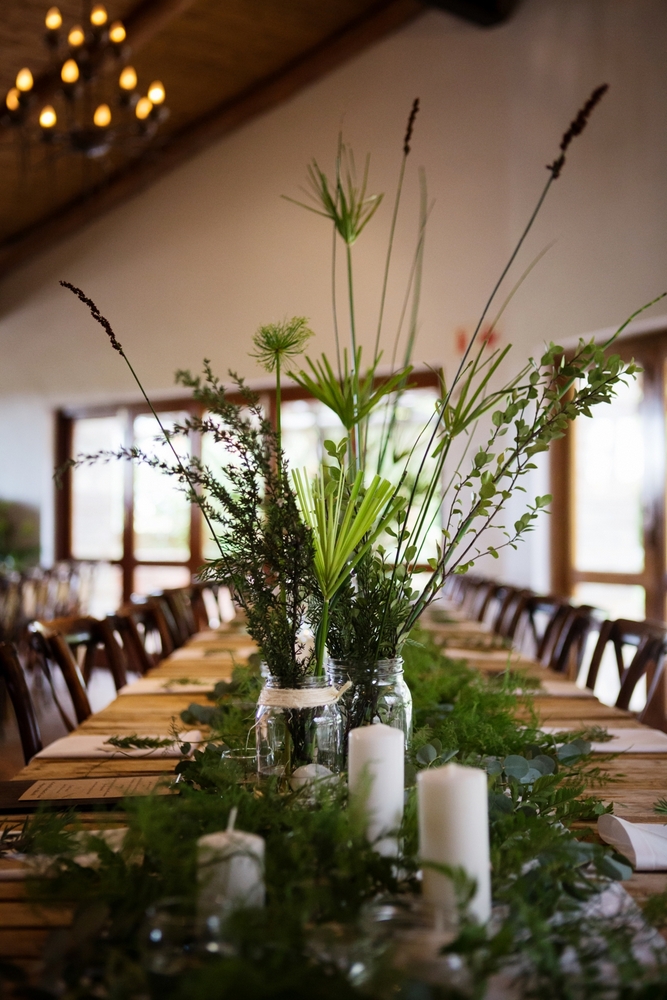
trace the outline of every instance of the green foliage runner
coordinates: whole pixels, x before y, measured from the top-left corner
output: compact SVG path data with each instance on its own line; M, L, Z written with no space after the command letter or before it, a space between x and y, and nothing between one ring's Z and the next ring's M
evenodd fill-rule
M52 878L31 881L33 898L75 904L73 927L56 931L46 950L47 970L42 991L28 990L24 997L81 1000L96 998L206 1000L375 997L426 998L482 997L490 977L507 967L522 978L515 995L548 998L658 998L667 990L667 957L658 950L648 966L632 952L637 913L603 920L583 908L630 869L621 858L594 842L587 826L607 807L585 792L604 776L591 762L586 734L574 734L564 745L539 730L530 697L515 693L528 682L516 675L488 681L459 662L448 661L424 634L405 646L406 674L414 696L418 727L409 752L402 856L398 866L376 853L364 837L364 816L347 805L346 782L294 792L274 781L244 784L242 772L232 759L220 759L223 746L241 749L247 744L260 677L253 669L237 668L232 682L219 684L206 706L192 705L182 718L186 723L203 712L212 728L212 742L176 768L181 776L174 795L127 800L119 820L130 826L121 850L115 854L102 838L83 835L75 814L40 813L28 821L11 848L53 857ZM488 774L495 914L487 929L463 921L458 937L447 947L453 980L438 987L421 983L393 966L369 913L374 901L388 896L409 899L419 893L414 772L452 760L484 767ZM237 828L258 833L266 839L267 905L261 910L237 912L228 926L224 953L193 947L167 976L150 970L146 910L157 901L176 898L194 913L196 897L196 839L204 834L225 828L231 808L238 809ZM99 865L84 868L73 859L82 853L82 838L86 853L97 852ZM646 910L655 919L665 919L665 901L656 896Z

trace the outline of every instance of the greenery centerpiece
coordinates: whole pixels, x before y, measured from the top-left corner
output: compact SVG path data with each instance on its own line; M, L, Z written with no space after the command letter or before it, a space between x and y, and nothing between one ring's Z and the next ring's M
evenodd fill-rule
M308 358L297 364L312 334L303 316L263 327L255 334L252 355L275 377L276 419L273 427L255 395L235 373L229 373L242 402L234 403L206 361L202 377L180 370L176 380L191 391L203 413L167 430L151 406L170 451L165 459L131 447L115 454L151 465L176 478L189 497L200 508L219 553L201 570L204 578L228 584L247 619L247 629L260 648L270 686L293 691L324 675L328 657L330 679L351 681L354 690L345 696L345 729L382 719L410 731L409 693L400 678L400 656L411 631L453 573L466 573L483 554L497 557L501 547L515 547L551 498L537 495L510 527L499 523L507 502L535 466L534 457L563 434L569 421L610 400L619 381L637 370L606 351L610 343L581 342L570 357L553 342L509 376L503 375L510 347L489 349L489 336L517 286L509 293L483 337L479 335L550 188L561 172L571 140L581 132L607 87L595 90L564 136L539 201L487 301L463 357L450 379L441 374L441 391L431 413L405 455L394 451L400 404L411 383L428 204L423 176L417 241L392 342L389 373L380 373L394 237L418 101L410 112L393 209L372 360L364 370L357 334L353 248L381 204L382 196L368 193L369 160L359 181L352 152L340 142L332 180L313 162L308 170L310 200L302 205L327 219L334 233L332 275L336 360ZM339 442L327 441L320 469L313 480L302 470L289 468L282 444L281 382L286 373L337 416L345 434ZM312 724L284 699L290 765L311 761L315 746ZM208 436L224 455L216 470L197 457L184 457L174 441L193 432ZM342 349L336 286L336 252L341 241L344 252L349 349ZM150 401L106 318L82 291L64 282L87 305L127 363L149 405ZM381 673L394 670L388 697L381 697ZM401 697L407 710L392 713ZM99 455L78 457L75 461L97 461ZM436 534L432 553L426 547Z

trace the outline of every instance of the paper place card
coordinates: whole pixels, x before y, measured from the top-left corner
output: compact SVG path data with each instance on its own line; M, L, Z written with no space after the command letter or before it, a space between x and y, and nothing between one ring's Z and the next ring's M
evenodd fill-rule
M189 743L191 746L202 742L202 734L198 729L179 733L179 739L161 747L135 748L122 749L108 743L112 735L71 735L55 741L38 753L34 758L49 759L138 758L182 758L181 743ZM164 734L141 734L150 738L163 739L170 738Z
M613 847L621 854L626 857L637 871L658 871L667 870L667 826L660 824L636 824L610 814L604 814L598 818L598 832L602 840Z
M133 695L179 694L201 694L212 692L217 681L208 679L202 680L187 678L182 679L176 678L145 677L124 686L118 692L118 696Z
M612 738L608 741L598 742L591 742L591 751L597 753L667 753L667 734L647 727L627 728L614 728L604 727ZM542 731L552 734L571 731L577 727L567 727L541 726Z
M149 795L157 790L158 794L168 794L170 790L168 786L160 783L164 780L158 776L139 776L62 779L45 779L34 782L20 797L19 801L50 801L100 799L111 799Z

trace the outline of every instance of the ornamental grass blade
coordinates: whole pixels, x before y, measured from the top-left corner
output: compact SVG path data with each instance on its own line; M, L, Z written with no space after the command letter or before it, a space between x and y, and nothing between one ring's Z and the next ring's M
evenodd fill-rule
M403 504L402 498L395 496L395 488L391 483L376 476L367 488L363 490L363 474L358 472L347 496L347 485L343 477L325 482L323 469L313 487L305 471L294 470L292 474L298 502L304 520L313 533L315 553L315 570L324 599L330 601L347 579L357 564Z

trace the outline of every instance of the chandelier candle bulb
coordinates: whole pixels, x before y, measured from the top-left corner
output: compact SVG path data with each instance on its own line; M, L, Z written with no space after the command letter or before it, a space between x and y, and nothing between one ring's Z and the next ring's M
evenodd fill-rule
M29 92L33 86L33 77L31 71L27 68L22 68L17 75L16 80L16 88L23 93Z
M137 103L135 111L136 117L140 120L144 120L149 116L154 106L148 97L141 97Z
M234 829L236 814L235 807L230 814L227 830L213 833L200 837L197 842L198 898L197 902L198 922L205 926L212 920L218 920L237 908L263 907L265 901L264 868L265 842L262 837Z
M398 854L398 844L396 832L401 823L404 806L404 736L401 730L382 724L374 724L351 730L349 735L348 752L348 784L351 798L357 797L362 801L368 816L367 837L379 853L389 857Z
M40 114L39 121L40 126L44 129L51 129L57 124L57 116L55 110L51 105L47 105L42 110Z
M159 81L154 81L150 86L148 90L148 99L155 105L161 104L165 99L166 94L163 84Z
M9 111L18 111L20 104L20 93L15 86L8 91L6 98L6 105Z
M68 35L68 43L73 48L77 48L84 44L85 38L84 32L80 26L75 26L70 31Z
M469 914L482 924L487 922L491 913L490 856L488 818L487 776L484 770L453 764L421 771L417 776L419 836L419 849L421 861L463 868L468 875L476 881L476 891L469 905ZM423 869L423 895L426 900L444 912L445 916L454 921L457 917L456 899L451 879L429 867Z
M108 17L106 9L103 4L95 4L90 13L90 20L92 25L98 28L106 24Z
M100 104L94 112L93 120L95 125L100 128L105 128L111 123L111 112L109 106L106 104Z
M75 59L68 59L63 65L61 72L61 78L65 84L75 84L79 78L79 69Z
M126 31L121 21L116 21L111 24L109 31L109 40L115 45L120 45L126 38Z
M45 25L48 31L53 32L57 31L62 25L62 17L58 8L54 6L48 10L45 19Z
M122 71L119 78L119 84L120 88L127 91L131 91L135 89L137 85L137 76L136 72L132 66L126 66Z

